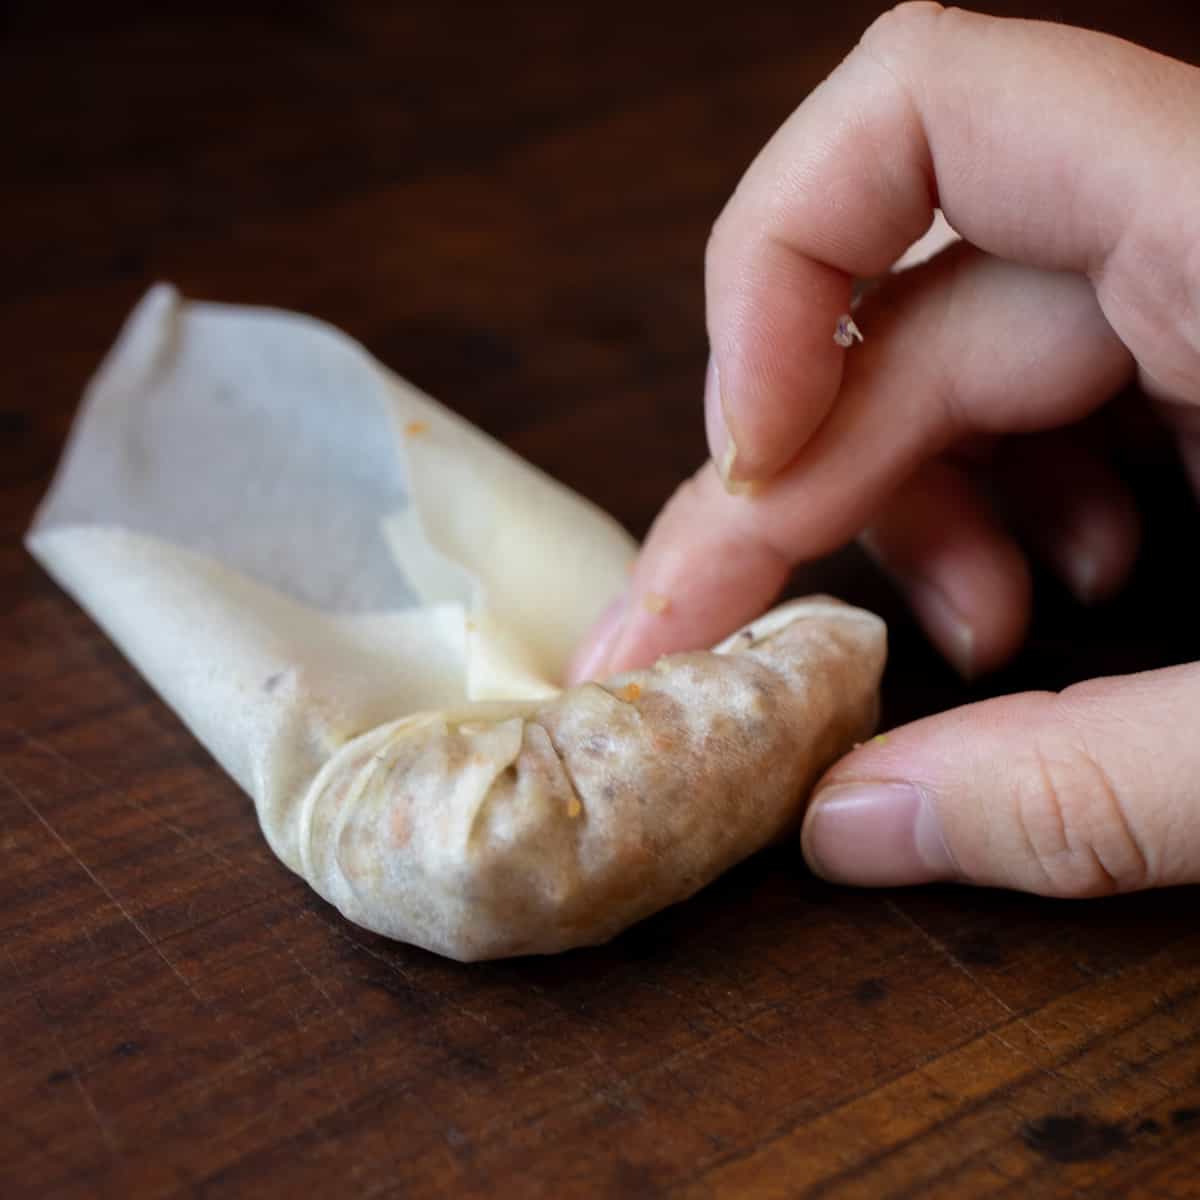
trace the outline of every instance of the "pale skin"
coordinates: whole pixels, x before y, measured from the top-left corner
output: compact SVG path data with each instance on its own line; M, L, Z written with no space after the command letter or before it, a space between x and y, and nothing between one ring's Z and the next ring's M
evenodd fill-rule
M933 642L968 676L995 668L1020 646L1030 614L1028 549L1041 553L1084 601L1112 593L1131 571L1139 539L1139 515L1120 477L1085 437L1082 424L1135 378L1153 415L1170 430L1195 488L1200 480L1200 70L1122 41L1061 25L1001 20L916 2L886 13L762 149L714 226L705 263L710 356L705 406L711 460L670 499L643 546L626 599L607 615L575 657L572 679L609 675L679 649L712 644L771 604L794 564L818 558L856 537L899 584ZM1073 898L1200 881L1200 663L981 702L902 727L844 757L819 784L801 838L807 862L826 879L860 885L906 885L949 879ZM938 206L965 241L889 283L854 314L866 341L844 349L832 337L857 279L879 276L926 230ZM977 491L984 460L993 485L1007 485L1027 523L1008 529Z

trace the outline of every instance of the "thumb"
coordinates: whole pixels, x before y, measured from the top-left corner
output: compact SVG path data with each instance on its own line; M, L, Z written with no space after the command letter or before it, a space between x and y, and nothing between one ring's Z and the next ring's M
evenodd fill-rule
M947 880L1018 889L1056 897L1087 897L1200 880L1200 663L1136 675L1092 681L1057 693L1026 693L985 701L916 722L872 741L840 761L821 781L802 828L803 853L815 872L833 881L872 886L895 886Z

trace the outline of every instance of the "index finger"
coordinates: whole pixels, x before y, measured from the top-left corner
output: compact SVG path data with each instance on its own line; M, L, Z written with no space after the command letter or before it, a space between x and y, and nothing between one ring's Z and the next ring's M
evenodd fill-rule
M707 255L708 330L714 365L707 413L711 450L729 482L768 480L792 460L824 420L839 389L845 352L832 339L838 317L848 309L853 278L882 274L928 226L937 206L967 241L999 257L1046 269L1078 271L1093 279L1105 317L1137 358L1153 349L1165 318L1163 300L1140 283L1173 255L1157 231L1187 228L1190 188L1171 183L1196 172L1194 147L1180 132L1195 128L1196 73L1180 63L1112 37L1050 23L996 19L922 2L901 5L875 22L843 64L809 96L758 155L713 229Z

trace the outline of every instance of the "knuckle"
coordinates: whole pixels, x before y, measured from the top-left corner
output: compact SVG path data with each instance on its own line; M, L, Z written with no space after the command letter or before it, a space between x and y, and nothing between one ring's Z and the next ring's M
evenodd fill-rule
M938 71L938 42L947 23L955 21L960 14L930 0L909 0L883 13L871 24L862 36L852 56L872 65L890 87L892 103L918 114L921 108L920 99L932 74Z
M895 49L902 50L911 45L913 39L925 39L947 12L943 5L932 0L906 0L884 12L872 22L863 36L861 43L875 51Z
M1188 213L1175 224L1182 237L1159 221L1131 225L1119 241L1099 277L1102 297L1110 301L1120 334L1127 340L1141 363L1156 397L1188 405L1200 391L1200 218Z
M1020 772L1015 798L1016 816L1032 869L1037 873L1033 889L1058 898L1083 898L1137 891L1151 883L1147 854L1127 816L1121 795L1107 771L1081 740L1056 738L1052 744L1041 743L1033 746L1031 769Z

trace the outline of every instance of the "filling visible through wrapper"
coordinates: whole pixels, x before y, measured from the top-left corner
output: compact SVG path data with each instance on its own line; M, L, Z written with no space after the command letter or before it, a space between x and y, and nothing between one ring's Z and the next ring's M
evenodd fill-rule
M376 363L360 346L324 324L295 314L187 302L160 285L141 302L88 391L54 483L27 538L31 551L92 616L251 797L273 851L356 923L463 960L557 950L607 939L635 920L683 897L794 824L816 773L871 729L884 653L884 627L876 617L826 599L785 606L715 652L670 657L651 671L563 692L556 687L572 648L622 586L636 546L617 523Z

